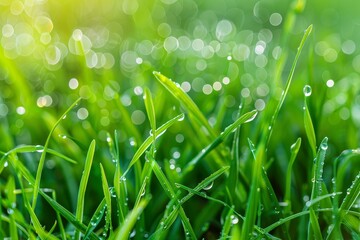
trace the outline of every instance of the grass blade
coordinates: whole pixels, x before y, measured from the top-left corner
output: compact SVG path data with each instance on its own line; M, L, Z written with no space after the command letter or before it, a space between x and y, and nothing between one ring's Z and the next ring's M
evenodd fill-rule
M304 122L305 130L309 143L312 152L312 156L315 157L316 155L316 140L315 133L312 121L309 110L307 102L307 98L311 95L311 88L309 85L305 85L304 89L303 87L304 97L304 108L303 106L304 112Z
M51 130L46 140L39 162L36 175L34 186L33 200L32 204L32 208L35 209L36 205L37 198L40 186L40 183L43 169L45 161L46 154L48 149L49 142L53 132L54 132L56 128L59 124L74 107L78 104L81 99L82 98L79 98L69 107L57 121Z
M130 169L153 142L154 141L153 136L149 136L141 145L137 151L135 153L126 170L123 174L124 177ZM157 138L162 135L165 131L175 123L184 119L184 114L180 114L170 120L158 128L155 132L156 138Z
M321 143L316 157L315 160L313 168L313 176L312 180L311 180L313 184L312 189L310 201L312 201L320 196L321 196L322 192L323 178L323 169L326 151L328 147L327 143L329 138L325 137ZM318 239L319 229L317 215L317 213L315 213L318 209L319 208L319 204L315 204L317 205L311 205L310 210L310 221L308 227L308 237L309 239L313 239L313 234L317 240Z
M78 195L77 204L76 215L76 219L80 222L84 221L83 220L84 205L85 199L85 194L89 177L92 164L95 151L96 142L93 140L90 145L89 148L86 158L85 163L84 170L81 178ZM80 231L76 229L75 235L75 239L80 239Z
M99 205L93 215L87 228L83 239L88 239L91 233L93 233L93 232L98 225L102 219L106 209L109 205L107 205L106 200L105 198L104 198Z
M291 179L292 174L292 170L293 164L299 151L301 144L301 138L298 138L296 142L291 146L291 154L290 159L288 165L286 176L285 187L285 191L284 200L287 204L287 205L284 211L285 214L290 214L292 210L290 209L292 208L291 203L291 183L292 177Z
M288 76L284 91L283 92L277 104L277 106L274 112L271 111L271 113L272 117L269 125L266 130L266 134L265 137L267 145L268 145L273 129L274 126L280 110L283 104L289 90L292 80L297 64L299 58L306 41L310 34L312 30L313 25L310 25L305 31L302 39L297 50L297 52L294 60L292 64L290 72Z
M149 201L150 201L150 197L144 197L146 198L142 199L140 203L130 212L126 218L125 222L119 229L115 231L114 235L109 238L110 239L124 240L129 239L129 238L131 231L136 223L138 218L146 207Z
M208 154L215 148L219 145L227 138L229 134L236 130L240 125L244 123L251 122L256 117L258 112L254 109L253 111L246 113L239 118L233 123L227 127L225 129L217 138L205 148L186 165L183 171L183 175L189 172L195 167L196 163L200 161L202 159Z
M144 99L146 110L150 124L153 137L153 142L155 142L156 136L156 121L155 110L151 94L150 90L147 88L145 88L144 97L143 97Z
M166 177L159 166L155 159L148 153L147 156L148 158L151 162L153 169L155 175L163 188L165 192L169 197L170 199L174 199L176 196L175 191ZM186 235L190 237L191 239L195 239L197 238L189 221L183 209L180 205L180 203L178 203L179 207L179 214L181 218L183 225L184 230Z
M112 212L111 195L105 172L103 167L101 163L100 164L101 176L102 182L102 186L105 199L106 206L107 212L105 222L106 220L106 226L108 226L112 232L113 227L112 226L112 218L111 220Z
M153 73L159 82L178 100L189 113L191 113L200 124L205 127L212 137L216 137L216 135L213 130L209 123L198 107L188 95L183 91L181 87L170 79L158 72L154 71Z
M339 209L341 211L347 212L354 204L359 197L360 195L360 172L359 172L353 181L351 186L347 189L346 195Z

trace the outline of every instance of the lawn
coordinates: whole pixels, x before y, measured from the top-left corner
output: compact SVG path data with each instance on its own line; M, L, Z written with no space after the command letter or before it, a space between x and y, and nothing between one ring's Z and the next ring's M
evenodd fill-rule
M360 34L357 3L350 1L261 0L257 1L152 0L88 1L0 0L0 216L0 239L320 239L360 239Z

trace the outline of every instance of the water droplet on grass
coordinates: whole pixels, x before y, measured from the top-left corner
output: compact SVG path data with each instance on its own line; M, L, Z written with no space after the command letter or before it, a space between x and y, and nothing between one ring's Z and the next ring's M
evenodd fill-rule
M304 92L305 97L309 97L312 93L312 89L310 85L305 85L303 89L303 94Z
M207 186L203 188L203 189L207 191L211 189L213 186L214 182L212 182Z

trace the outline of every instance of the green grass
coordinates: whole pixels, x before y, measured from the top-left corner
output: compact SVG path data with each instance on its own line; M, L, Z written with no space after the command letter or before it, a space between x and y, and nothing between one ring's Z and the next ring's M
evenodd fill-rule
M0 3L0 25L2 30L0 52L0 239L279 239L360 239L360 134L359 127L360 91L358 35L351 20L347 22L343 11L353 17L358 15L345 3L315 3L296 0L291 3L263 1L240 4L234 0L218 3L214 1L110 1L105 4L66 1L62 4L46 2L27 3L4 1Z

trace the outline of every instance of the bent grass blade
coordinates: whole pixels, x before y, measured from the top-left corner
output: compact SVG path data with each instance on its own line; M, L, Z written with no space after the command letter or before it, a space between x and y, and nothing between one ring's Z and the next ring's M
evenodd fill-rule
M40 158L37 170L34 186L33 200L32 204L32 208L35 209L37 200L38 193L39 191L41 178L44 165L45 161L46 154L48 149L48 147L52 134L60 123L73 108L80 102L81 98L79 98L69 107L57 121L51 130L46 140L43 151Z
M122 176L124 177L128 172L130 169L154 141L153 136L149 136L140 146L136 152L135 153L126 170L123 174ZM184 114L180 114L170 120L158 128L155 132L156 138L157 138L162 135L165 131L175 123L184 119Z
M253 111L246 113L240 117L233 123L227 127L225 129L216 139L205 148L186 165L183 171L183 174L190 172L195 166L195 165L215 148L219 145L227 138L229 134L236 130L241 124L251 122L257 115L257 110L253 110Z
M85 199L85 194L89 177L92 164L95 151L95 148L96 144L94 139L90 144L89 149L86 158L85 163L84 170L81 178L78 195L76 213L76 217L79 222L82 222L83 220L84 205ZM80 239L80 231L76 230L75 235L75 239Z

